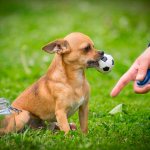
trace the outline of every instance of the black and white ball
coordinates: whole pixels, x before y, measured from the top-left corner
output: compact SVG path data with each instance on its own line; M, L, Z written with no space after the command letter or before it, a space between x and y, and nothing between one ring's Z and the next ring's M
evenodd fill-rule
M112 56L108 54L104 54L104 56L98 61L99 65L99 67L97 67L97 70L103 73L107 73L111 71L114 66L114 60Z

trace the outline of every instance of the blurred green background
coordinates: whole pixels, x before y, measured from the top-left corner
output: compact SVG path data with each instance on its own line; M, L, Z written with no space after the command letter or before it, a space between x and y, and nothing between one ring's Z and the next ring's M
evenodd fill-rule
M47 149L51 148L56 149L127 149L146 149L150 148L150 98L149 94L141 95L134 94L132 87L132 83L128 85L117 98L113 99L108 95L119 78L130 66L140 53L142 53L150 41L150 0L130 0L125 1L113 0L73 0L75 1L63 0L58 1L52 0L8 0L10 1L1 0L0 3L0 97L4 97L12 101L27 87L45 73L53 57L54 56L43 52L40 48L45 44L58 38L61 38L72 32L81 32L91 37L95 44L96 48L111 54L115 60L115 66L112 72L107 75L101 74L94 69L89 69L86 71L87 77L91 86L91 91L89 119L89 135L83 136L79 130L75 132L71 132L71 138L66 137L60 132L54 134L49 131L45 130L34 131L29 129L20 134L13 134L5 136L0 139L0 149L31 149L35 148L40 149ZM118 104L123 103L127 106L127 114L121 113L113 117L108 115L109 111ZM69 120L75 122L79 126L77 113Z

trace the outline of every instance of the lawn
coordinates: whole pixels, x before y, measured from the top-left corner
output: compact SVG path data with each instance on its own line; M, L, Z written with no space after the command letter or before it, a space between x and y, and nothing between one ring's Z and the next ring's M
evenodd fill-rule
M100 1L96 0L90 1L83 0L69 1L33 0L29 1L25 0L9 0L11 1L1 0L0 3L0 97L4 97L12 101L27 87L45 73L53 57L54 56L43 52L40 48L48 42L64 36L71 32L77 31L82 32L90 36L94 42L97 49L105 50L105 52L112 54L115 60L115 66L113 70L110 74L105 75L98 72L94 69L89 69L85 72L91 86L91 94L89 106L89 131L87 135L82 135L80 131L78 117L77 113L68 120L77 124L78 130L70 132L66 138L62 132L52 132L48 130L32 130L27 128L24 133L6 135L0 139L0 149L62 149L89 149L93 150L102 149L126 149L135 150L150 149L150 97L149 93L144 95L135 94L132 89L132 83L127 86L117 98L111 98L109 93L119 78L129 67L136 58L146 47L150 39L150 2L141 0L123 1L116 0L112 1L104 0ZM107 113L117 105L122 103L126 104L126 113L122 112L112 116Z

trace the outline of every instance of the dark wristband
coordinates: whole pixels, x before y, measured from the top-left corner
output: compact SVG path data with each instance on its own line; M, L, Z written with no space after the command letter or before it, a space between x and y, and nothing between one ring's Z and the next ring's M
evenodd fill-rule
M149 42L148 47L150 47L150 43Z

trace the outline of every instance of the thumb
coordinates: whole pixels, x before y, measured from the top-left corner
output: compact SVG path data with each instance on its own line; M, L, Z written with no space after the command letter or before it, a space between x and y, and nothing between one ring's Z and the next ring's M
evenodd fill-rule
M148 63L147 62L143 60L144 61L140 63L138 69L138 74L137 72L136 80L142 81L145 77L148 69Z

